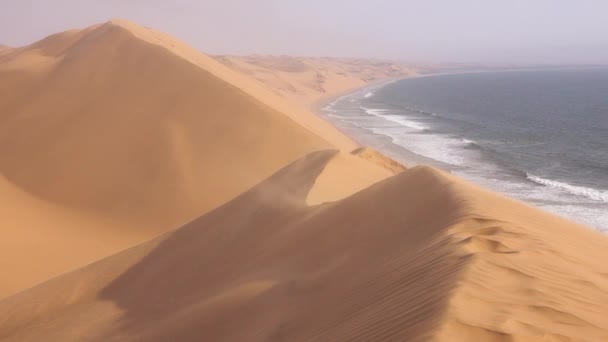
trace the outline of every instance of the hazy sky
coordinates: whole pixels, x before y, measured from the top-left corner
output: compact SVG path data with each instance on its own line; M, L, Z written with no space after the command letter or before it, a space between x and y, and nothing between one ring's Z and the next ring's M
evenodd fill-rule
M55 32L77 27L84 27L116 17L125 18L172 34L207 53L247 54L251 53L367 57L381 57L421 62L601 63L608 64L608 0L304 0L34 0L0 0L0 43L18 47Z

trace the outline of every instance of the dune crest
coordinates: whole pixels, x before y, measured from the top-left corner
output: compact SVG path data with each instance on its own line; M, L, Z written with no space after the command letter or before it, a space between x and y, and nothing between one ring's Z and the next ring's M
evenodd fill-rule
M580 340L599 341L608 338L608 270L603 261L608 250L608 237L481 189L430 167L415 167L336 202L307 207L305 198L326 166L336 155L336 151L321 151L302 158L225 205L171 233L0 302L0 340L36 341L43 337L59 340L76 340L85 336L91 340L221 340L225 341L290 340L393 340L426 341Z
M277 95L263 84L248 76L235 71L214 59L199 52L188 45L171 36L147 27L142 27L129 21L120 19L115 19L105 24L124 28L140 39L162 47L182 58L206 70L226 82L242 90L257 100L289 117L301 126L315 133L339 149L349 150L357 147L355 142L338 130L332 125L308 110L293 105L292 99L285 99ZM327 95L336 95L335 91Z
M363 147L355 149L351 152L352 154L369 161L382 167L396 174L405 171L406 167L400 163L394 160L371 148L367 147Z

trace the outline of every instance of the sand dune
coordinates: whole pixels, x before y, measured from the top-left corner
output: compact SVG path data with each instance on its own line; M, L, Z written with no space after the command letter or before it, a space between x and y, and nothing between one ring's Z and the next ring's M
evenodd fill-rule
M319 103L329 98L369 84L375 82L408 77L416 74L416 68L396 62L372 59L341 58L301 57L252 55L253 56L215 56L216 59L229 67L255 79L280 96L296 104L314 110Z
M0 300L0 341L267 341L321 340L326 341L608 341L608 237L479 188L429 166L408 169L373 150L361 148L323 120L289 102L309 105L322 94L318 89L298 98L286 95L260 78L251 79L165 35L119 19L102 25L56 34L29 46L0 53L0 95L0 128L0 264L3 270L0 297L20 291ZM312 62L283 58L250 64L291 74L305 71L296 88L307 84Z
M307 155L220 208L197 219L178 230L0 302L0 339L8 341L69 340L220 340L224 341L307 340L507 341L576 340L599 341L608 339L608 269L604 261L608 250L608 239L603 235L485 191L430 167L415 167L339 201L317 206L306 206L306 197L319 185L316 180L337 152L323 151Z
M0 186L11 189L0 193L0 200L11 205L0 209L3 232L0 260L10 281L0 283L0 298L175 228L236 196L293 160L318 149L335 148L349 150L356 146L350 139L310 112L278 112L289 105L255 82L234 72L214 60L163 34L122 20L116 20L82 30L73 30L53 35L26 47L13 49L0 57L0 93L7 96L0 97Z

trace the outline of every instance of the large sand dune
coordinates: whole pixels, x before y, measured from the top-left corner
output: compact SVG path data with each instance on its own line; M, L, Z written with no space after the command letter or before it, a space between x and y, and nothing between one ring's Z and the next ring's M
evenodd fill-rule
M311 113L303 111L286 114L277 110L288 108L286 103L256 83L166 35L119 19L102 25L56 34L26 47L13 49L0 57L0 199L0 223L3 229L0 241L0 262L7 280L0 282L0 298L64 272L73 269L177 227L236 196L296 158L322 148L339 148L347 150L355 146L348 138Z
M71 340L242 341L295 340L352 341L392 340L411 341L543 341L581 340L602 341L608 338L608 268L604 262L608 249L608 239L597 233L477 188L429 167L416 167L339 201L315 206L306 205L309 192L319 185L316 180L336 151L315 152L281 170L267 180L218 209L199 218L176 231L0 302L0 339L8 341Z
M484 190L436 169L425 167L407 169L372 150L361 148L349 153L356 144L310 112L296 107L270 87L233 71L164 34L123 21L115 21L83 30L65 32L0 56L0 95L0 129L0 265L2 269L0 297L21 291L0 300L0 341L267 341L321 340L326 341L606 341L608 334L608 238L602 234Z

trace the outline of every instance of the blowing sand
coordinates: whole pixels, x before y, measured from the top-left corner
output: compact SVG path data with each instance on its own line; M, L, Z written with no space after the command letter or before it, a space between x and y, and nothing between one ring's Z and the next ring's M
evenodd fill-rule
M0 341L141 341L264 341L268 340L379 341L608 341L608 238L599 233L487 191L431 167L406 168L370 149L353 150L356 144L310 112L292 105L278 93L165 35L125 21L114 21L86 29L62 33L0 56L0 93L10 95L0 99L0 202L2 280L0 292Z

